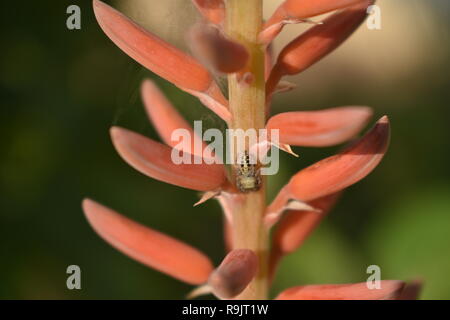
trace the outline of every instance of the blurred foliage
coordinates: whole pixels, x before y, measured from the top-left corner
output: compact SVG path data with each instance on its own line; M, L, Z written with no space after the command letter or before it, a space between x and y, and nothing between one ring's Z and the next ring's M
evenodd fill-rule
M137 88L143 77L155 78L170 99L189 120L202 119L211 127L224 126L196 100L146 71L115 47L100 30L93 16L90 1L63 1L5 2L0 3L2 48L0 55L1 116L0 209L0 298L15 299L111 299L182 299L190 287L128 259L100 239L86 223L80 207L81 198L89 196L140 222L182 239L209 254L217 264L223 255L220 208L214 201L193 209L198 194L149 179L138 173L122 161L113 149L107 131L113 125L120 125L157 138L146 118ZM448 62L435 63L432 53L438 51L448 56L449 36L440 28L441 40L439 47L429 49L428 66L407 78L385 81L384 87L372 86L369 78L364 84L350 75L332 78L337 89L319 95L298 91L302 104L323 108L357 102L375 107L376 118L388 113L393 125L391 148L380 167L366 179L348 190L336 208L301 249L283 261L276 280L273 293L290 286L309 283L337 283L366 280L366 266L377 263L382 269L382 277L407 280L422 278L426 283L423 298L450 299L450 233L450 171L449 87ZM295 159L283 154L281 172L269 180L271 198L295 171L337 151L339 147L320 149L297 149L302 158ZM66 7L75 2L82 8L82 31L68 31L65 26ZM66 287L66 267L75 263L82 268L82 290L69 291ZM437 1L435 17L448 32L448 2ZM276 112L292 109L292 101L276 100Z

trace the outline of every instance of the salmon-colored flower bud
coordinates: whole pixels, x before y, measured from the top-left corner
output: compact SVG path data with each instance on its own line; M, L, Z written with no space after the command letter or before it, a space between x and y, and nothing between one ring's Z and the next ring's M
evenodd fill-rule
M205 191L214 190L220 187L226 180L223 165L219 164L207 164L200 158L191 156L191 163L184 163L176 164L172 158L172 149L167 146L152 140L141 135L125 129L114 126L111 130L111 138L116 149L123 159L130 165L140 172L148 176L161 181L190 189L201 191Z
M172 147L176 147L181 151L194 154L201 157L202 153L206 146L200 137L196 134L192 128L167 99L154 83L150 80L145 80L142 84L141 89L141 93L147 113L162 140L168 145ZM188 140L181 143L172 140L172 135L176 129L183 129L190 133L191 139ZM195 144L202 146L202 148L193 148Z
M389 143L390 131L389 120L385 115L376 124L366 135L343 152L320 161L302 170L292 177L285 190L289 197L303 201L310 201L339 191L357 182L366 176L379 164L385 153Z
M196 249L178 240L159 232L144 226L129 219L122 215L89 199L83 200L83 209L89 222L96 232L106 241L121 252L146 265L169 275L182 281L192 284L200 284L205 282L208 278L213 268L212 264L207 256Z
M366 282L353 284L340 284L318 285L313 285L299 286L288 289L279 294L276 299L279 300L395 300L401 292L404 286L404 282L395 280L380 280L381 289L374 288L369 290Z
M269 119L266 127L268 130L275 129L279 129L279 139L280 143L298 146L304 146L321 147L335 145L346 141L352 138L359 133L362 128L366 125L372 114L371 108L365 107L349 106L316 111L309 111L287 112L276 115Z
M211 22L215 24L221 24L225 17L225 5L223 0L193 0L193 3L197 8L204 18Z
M334 50L352 34L364 20L367 15L366 8L374 2L370 0L365 0L358 4L352 6L334 14L328 18L321 24L314 26L288 44L281 52L267 82L267 95L271 94L282 76L298 74L303 71L315 63Z
M208 281L208 283L214 295L222 299L230 299L241 293L255 276L258 268L258 259L256 255L253 251L246 249L239 249L229 252L219 267L213 271Z
M249 59L249 54L246 48L242 45L225 37L218 27L211 25L198 24L191 29L190 36L191 47L196 54L216 71L227 74L231 73L235 73L245 68Z
M114 43L128 55L148 69L176 85L187 92L202 93L209 95L215 101L219 104L225 106L227 103L220 90L207 69L190 56L164 41L135 23L121 13L104 3L98 0L93 0L94 11L99 24L103 30ZM219 116L224 117L223 114L218 113Z

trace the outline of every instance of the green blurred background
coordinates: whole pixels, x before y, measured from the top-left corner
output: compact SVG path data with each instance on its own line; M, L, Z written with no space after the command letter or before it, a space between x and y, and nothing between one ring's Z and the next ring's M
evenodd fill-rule
M212 127L224 125L196 100L145 70L119 50L101 31L94 18L90 1L53 1L1 2L0 85L1 89L0 238L0 299L183 299L190 287L137 263L113 249L96 235L86 222L80 207L81 199L88 196L142 223L182 239L206 252L217 264L223 256L221 216L219 205L213 201L194 209L192 205L199 194L147 178L124 163L114 151L107 130L113 125L120 125L156 138L156 134L146 119L137 87L145 76L155 79L170 99L189 120L202 119ZM348 190L335 209L299 251L284 260L276 280L273 293L292 285L318 283L341 283L366 281L366 267L375 263L381 267L383 279L423 279L425 283L422 299L450 299L450 131L449 26L450 6L447 0L381 0L383 30L369 31L365 26L334 54L301 75L288 79L298 83L298 90L274 99L274 111L322 108L353 104L370 105L375 109L375 119L387 113L392 121L392 138L389 152L375 172ZM119 0L112 3L144 25L182 48L183 32L196 19L193 8L184 0L155 1L130 0ZM271 198L294 172L339 150L339 146L335 148L297 148L300 159L282 155L280 173L269 182ZM77 3L82 9L82 30L70 32L66 27L66 7ZM66 289L66 267L72 264L80 265L82 272L82 291ZM276 44L276 50L302 30L303 26L290 26ZM266 0L268 12L280 2Z

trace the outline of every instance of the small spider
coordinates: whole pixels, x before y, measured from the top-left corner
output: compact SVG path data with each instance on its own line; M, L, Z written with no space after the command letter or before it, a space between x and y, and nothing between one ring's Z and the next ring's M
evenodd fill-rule
M238 166L236 168L236 186L240 191L245 193L259 190L261 186L261 179L260 170L255 163L250 162L250 156L246 150L238 162Z

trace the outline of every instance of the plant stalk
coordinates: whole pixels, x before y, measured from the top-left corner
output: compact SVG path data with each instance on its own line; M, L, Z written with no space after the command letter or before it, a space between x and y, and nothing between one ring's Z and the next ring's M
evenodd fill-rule
M232 115L232 120L230 124L230 129L241 129L245 130L252 129L258 130L265 127L265 93L264 62L265 48L258 43L258 35L261 30L263 5L261 0L226 0L226 30L229 37L236 40L247 48L250 58L247 68L242 72L228 76L229 96L229 104ZM263 218L266 206L266 200L265 179L263 179L259 190L243 194L243 200L233 213L233 249L251 249L257 254L259 261L259 270L257 275L249 285L236 299L268 299L268 251L269 247L268 232L263 222Z

